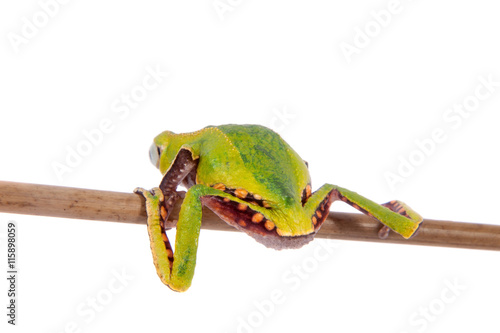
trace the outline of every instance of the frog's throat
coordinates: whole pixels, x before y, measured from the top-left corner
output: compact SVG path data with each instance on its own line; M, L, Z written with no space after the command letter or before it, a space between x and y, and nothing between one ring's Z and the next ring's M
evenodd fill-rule
M279 235L278 230L272 221L268 219L262 214L251 209L248 205L240 203L217 196L205 196L201 198L203 204L210 209L223 220L230 225L246 233L254 238L258 242L270 248L278 250L289 248L299 248L312 241L316 232L315 230L309 234L296 236L283 236Z

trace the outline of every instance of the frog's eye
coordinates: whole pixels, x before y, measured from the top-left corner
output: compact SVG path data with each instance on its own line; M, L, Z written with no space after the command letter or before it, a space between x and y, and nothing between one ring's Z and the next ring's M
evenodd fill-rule
M304 160L304 162L307 168L308 168L308 162Z
M161 152L161 148L154 143L153 143L150 148L149 153L150 160L152 164L156 166L158 169L159 165Z

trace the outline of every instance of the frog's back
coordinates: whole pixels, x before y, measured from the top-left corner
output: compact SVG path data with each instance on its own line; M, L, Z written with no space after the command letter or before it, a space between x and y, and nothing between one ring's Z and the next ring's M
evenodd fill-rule
M288 152L291 148L286 143L277 133L263 126L257 125L223 125L217 127L231 142L237 149L244 163L259 171L264 166L270 166L275 165L278 170L285 166L289 159Z
M283 199L295 197L297 193L301 191L298 187L309 181L309 175L306 167L303 161L297 153L275 132L263 126L257 125L223 125L217 127L226 137L237 150L246 169L251 171L255 180Z

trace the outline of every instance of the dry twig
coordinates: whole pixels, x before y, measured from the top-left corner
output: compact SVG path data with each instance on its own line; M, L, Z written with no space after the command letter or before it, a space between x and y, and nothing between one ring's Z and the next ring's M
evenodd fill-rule
M146 224L146 216L143 196L132 193L125 193L33 184L0 181L0 212L9 213L116 222ZM365 241L406 244L490 250L500 250L500 226L492 225L425 219L419 229L418 234L407 240L392 232L386 240L379 239L377 233L381 226L379 222L363 214L331 212L316 237L334 239ZM212 212L208 209L204 209L203 216L202 228L214 230L237 231L222 221ZM177 219L181 203L179 199L171 215L171 219Z

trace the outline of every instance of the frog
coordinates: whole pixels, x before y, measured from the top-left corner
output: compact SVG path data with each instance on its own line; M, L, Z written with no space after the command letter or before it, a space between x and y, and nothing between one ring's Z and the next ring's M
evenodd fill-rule
M254 238L257 242L276 250L299 248L312 241L329 214L331 204L335 201L343 201L363 213L381 222L379 238L385 238L391 230L407 239L414 235L422 222L422 217L402 201L393 200L383 204L378 204L354 192L333 184L324 184L313 192L308 164L278 133L262 125L227 124L216 126L209 126L194 132L177 134L170 131L164 131L155 137L149 151L150 160L163 176L159 186L149 190L139 187L133 191L144 197L147 216L147 227L154 264L160 280L171 289L182 293L190 288L194 275L202 217L202 208L206 207L215 213L222 221ZM168 220L175 204L181 197L178 186L182 186L186 189L177 220ZM166 230L176 228L175 248L171 246Z

